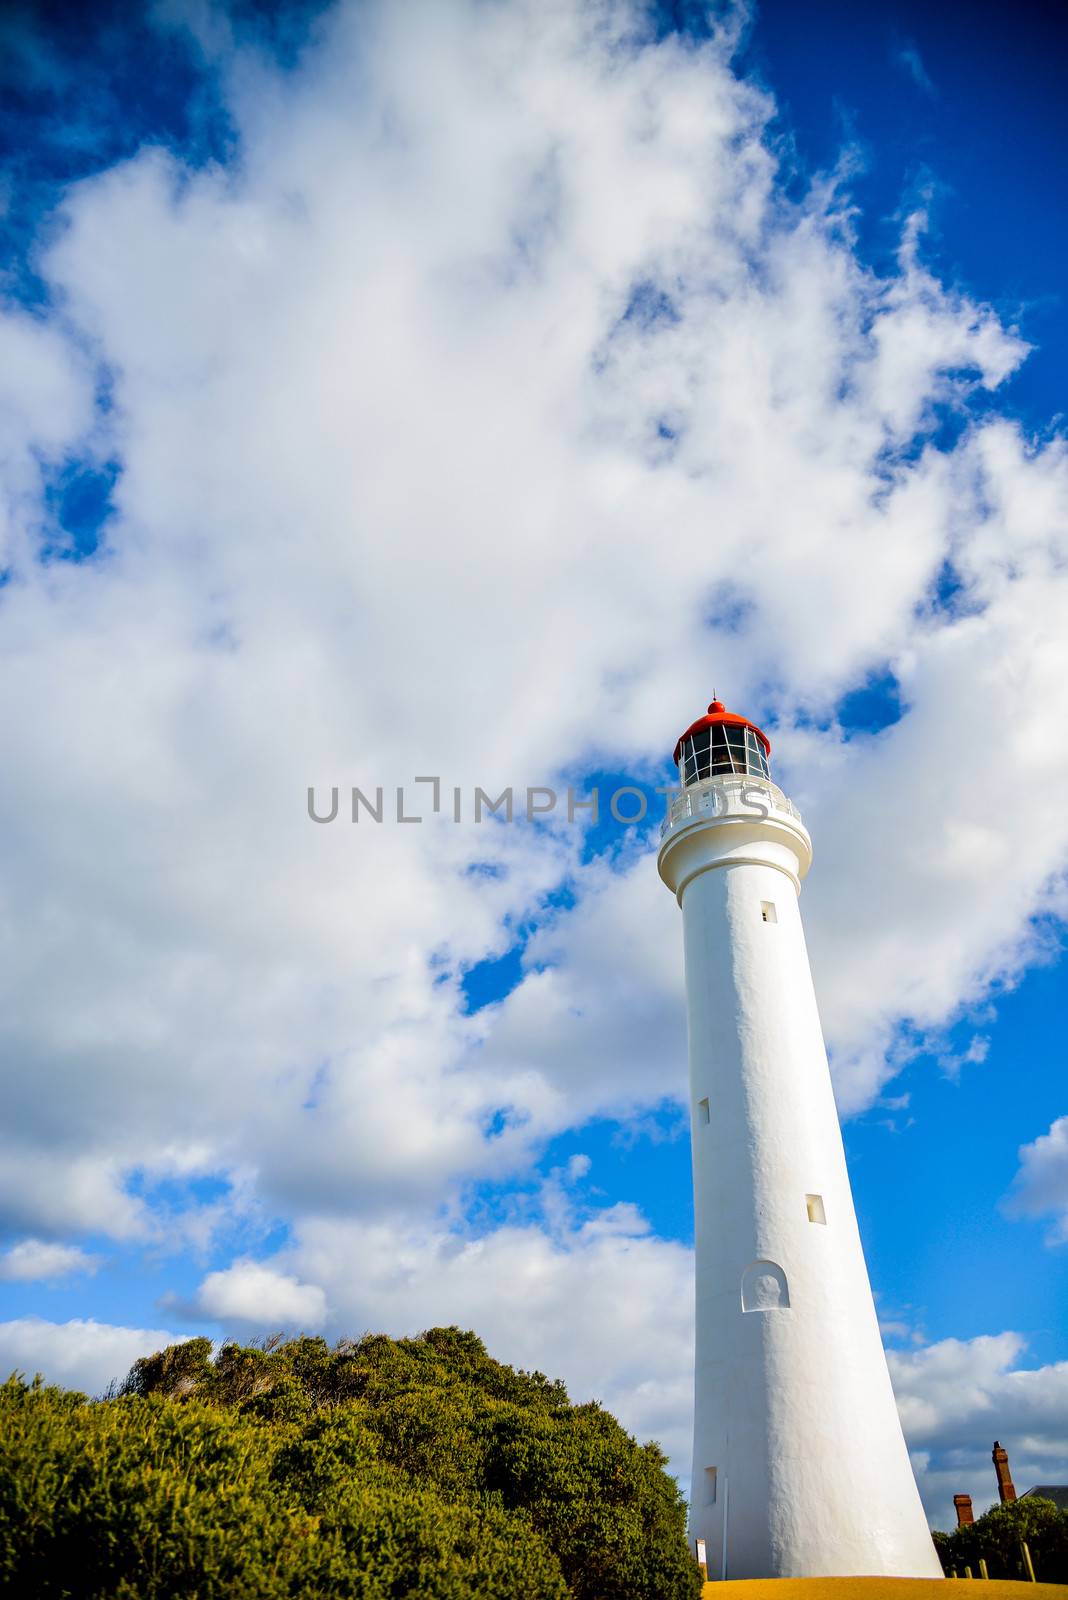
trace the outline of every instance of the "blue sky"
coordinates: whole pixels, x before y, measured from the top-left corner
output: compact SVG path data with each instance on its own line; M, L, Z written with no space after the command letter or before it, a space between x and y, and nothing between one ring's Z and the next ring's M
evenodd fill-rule
M1062 412L1066 330L1063 290L1056 266L1065 250L1065 173L1055 154L1065 137L1067 116L1060 90L1068 48L1063 16L1056 5L1028 4L1010 16L1003 7L911 4L871 7L823 4L806 16L788 5L763 5L750 39L748 63L773 88L781 109L784 137L794 137L804 166L833 165L845 143L855 144L861 171L850 185L859 209L858 228L865 260L882 267L896 246L896 223L904 208L920 199L930 207L928 254L942 274L995 304L1036 347L998 400L1041 432Z
M864 1240L924 1494L936 1520L956 1487L986 1494L985 1437L1020 1438L1017 1479L1068 1473L1068 1153L1063 1056L1062 632L1064 298L1064 26L1053 10L765 4L753 12L605 7L622 72L569 3L555 40L520 3L487 15L458 0L403 26L377 6L27 8L6 17L4 338L7 350L4 595L15 784L6 815L13 963L4 1054L12 1088L1 1355L92 1386L163 1334L249 1335L278 1323L339 1333L469 1320L506 1358L544 1366L665 1441L685 1474L690 1186L683 1094L679 931L650 866L655 827L313 828L301 814L306 783L399 783L431 770L462 786L663 784L675 737L715 690L772 734L774 771L810 819L817 858L804 900ZM1015 807L975 802L1004 758ZM971 1412L952 1397L968 1378L984 1398Z

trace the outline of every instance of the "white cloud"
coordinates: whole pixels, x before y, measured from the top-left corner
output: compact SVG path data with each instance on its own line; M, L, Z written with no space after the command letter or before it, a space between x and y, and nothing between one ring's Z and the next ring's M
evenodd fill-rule
M197 1317L215 1319L225 1324L246 1323L260 1327L283 1328L291 1332L318 1329L326 1318L326 1299L322 1289L257 1262L240 1259L226 1269L209 1273L201 1283L191 1309Z
M907 44L896 51L894 59L920 89L928 95L934 95L937 91L927 71L919 51L914 44Z
M29 1227L52 1232L88 1231L105 1233L116 1240L143 1237L151 1227L144 1205L125 1190L123 1167L113 1150L102 1149L89 1153L43 1145L31 1137L19 1147L17 1135L31 1131L14 1117L5 1137L0 1133L0 1212L15 1232ZM15 1083L14 1090L28 1094L27 1121L31 1123L38 1113L61 1123L66 1121L64 1108L34 1104L28 1083ZM73 1142L74 1130L64 1128L64 1132Z
M172 153L146 150L70 193L63 230L40 260L63 320L4 323L16 445L4 464L14 577L4 589L3 998L0 1041L10 1062L0 1209L19 1232L88 1231L167 1242L153 1182L232 1175L238 1189L173 1228L197 1239L234 1218L283 1218L305 1242L419 1238L442 1296L466 1244L427 1221L456 1215L466 1181L527 1171L543 1138L598 1111L626 1115L680 1089L684 1055L678 916L648 857L580 868L575 828L308 822L306 785L394 786L427 772L464 787L538 784L597 760L651 774L712 687L777 712L776 768L812 824L818 859L803 902L843 1106L867 1104L893 1069L902 1024L932 1032L1039 954L1030 919L1062 904L1055 887L1068 845L1065 756L1040 731L1068 714L1063 627L1068 478L1064 449L996 418L966 425L955 448L920 448L939 408L965 419L973 389L995 390L1027 353L1016 333L925 271L912 227L895 276L878 280L852 250L846 197L827 184L789 205L765 136L773 102L731 72L728 42L637 44L629 8L562 1L493 8L453 4L339 6L295 71L276 71L200 20L242 142L234 168L187 171ZM40 566L26 552L44 511L37 460L112 451L123 466L104 559ZM204 1283L199 1304L313 1325L340 1292L335 1275L303 1267L271 1286L245 1258ZM903 682L908 714L877 740L811 732L810 717L889 660ZM505 1004L471 1018L460 1007L459 974L535 922L525 982ZM622 1259L674 1271L653 1239L556 1245L530 1224L520 1243L549 1280ZM112 372L114 408L94 418L87 348ZM537 1337L563 1349L567 1295L546 1298ZM928 603L946 560L962 586L956 612ZM577 904L546 917L546 900L569 876ZM741 618L733 630L706 622L726 595Z
M652 857L645 853L616 871L602 863L584 872L584 895L576 910L541 926L526 948L527 976L496 1012L480 1060L506 1082L529 1083L524 1103L549 1131L606 1110L624 1117L662 1098L685 1097L686 1048L681 933L678 908L658 880Z
M689 1248L654 1237L636 1208L625 1205L587 1215L559 1190L540 1199L538 1215L501 1226L476 1239L439 1226L397 1227L384 1222L356 1229L330 1219L307 1224L298 1244L282 1260L326 1285L331 1305L330 1332L350 1334L377 1329L398 1336L432 1325L455 1324L476 1329L495 1358L564 1379L574 1400L600 1399L639 1438L655 1437L668 1451L676 1471L688 1477L691 1446L693 1305L692 1256Z
M0 569L29 560L37 545L44 517L40 501L40 468L58 465L71 438L83 439L85 450L95 450L97 442L93 419L92 369L80 350L62 331L22 311L6 309L0 316L0 426L4 440L0 463Z
M1020 1165L1005 1207L1011 1215L1037 1216L1054 1216L1055 1220L1050 1236L1050 1243L1057 1244L1068 1242L1068 1116L1055 1119L1047 1133L1020 1148Z
M80 1247L30 1238L19 1241L0 1254L0 1280L15 1281L32 1281L61 1278L74 1273L93 1273L99 1263L99 1258L84 1251Z
M990 1455L995 1437L1007 1448L1016 1489L1020 1494L1037 1483L1065 1482L1068 1472L1068 1361L1032 1368L1019 1366L1027 1341L1012 1331L965 1340L947 1339L911 1352L890 1351L889 1360L900 1413L932 1526L953 1527L953 1493L971 1493L978 1514L998 1499Z
M0 1323L0 1368L5 1374L18 1370L28 1377L38 1372L50 1383L98 1395L113 1381L123 1379L135 1360L182 1340L183 1336L156 1329L141 1329L106 1324L90 1319L77 1319L58 1324L34 1316Z

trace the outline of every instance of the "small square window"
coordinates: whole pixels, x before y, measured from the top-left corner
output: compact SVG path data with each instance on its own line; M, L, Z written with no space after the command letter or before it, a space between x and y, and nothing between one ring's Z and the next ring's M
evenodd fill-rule
M762 920L766 923L777 923L777 914L774 902L761 902L761 909Z
M807 1194L805 1198L808 1218L810 1222L826 1225L826 1216L822 1196L815 1194Z

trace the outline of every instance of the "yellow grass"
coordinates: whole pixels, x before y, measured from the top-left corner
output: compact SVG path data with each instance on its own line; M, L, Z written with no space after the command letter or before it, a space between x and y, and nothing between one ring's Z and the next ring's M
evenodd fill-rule
M705 1583L702 1600L847 1600L854 1595L859 1600L1067 1600L1068 1586L1000 1580L950 1580L871 1577L809 1578L733 1580Z

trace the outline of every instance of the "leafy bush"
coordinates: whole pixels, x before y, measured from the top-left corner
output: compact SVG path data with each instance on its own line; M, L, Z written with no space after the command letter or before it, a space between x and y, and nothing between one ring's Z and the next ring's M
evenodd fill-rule
M14 1593L124 1600L234 1600L327 1600L456 1600L476 1596L498 1600L694 1600L701 1583L685 1542L685 1508L656 1445L638 1446L599 1405L572 1406L562 1385L494 1362L476 1336L450 1327L398 1342L378 1335L330 1349L322 1339L305 1338L258 1347L224 1346L213 1360L209 1340L193 1340L137 1362L117 1394L98 1402L13 1377L0 1388L0 1584Z
M1068 1583L1068 1511L1060 1510L1053 1501L1031 1496L996 1505L973 1523L956 1529L950 1534L936 1534L935 1539L944 1570L949 1574L954 1568L961 1577L967 1565L978 1578L980 1559L986 1559L990 1578L1018 1579L1026 1577L1020 1543L1027 1541L1037 1579L1041 1582Z

